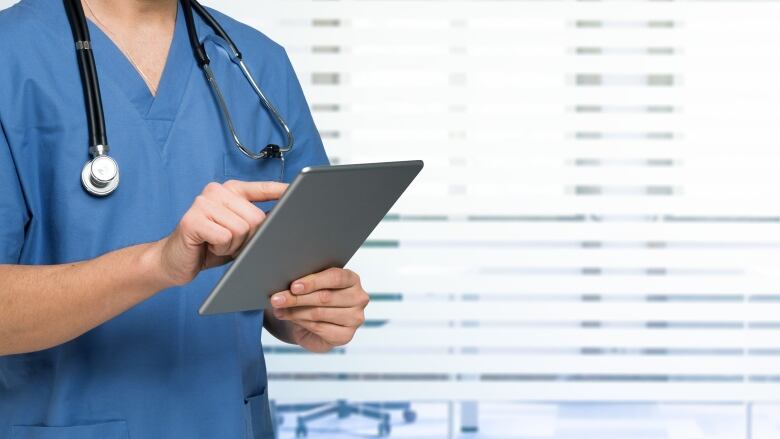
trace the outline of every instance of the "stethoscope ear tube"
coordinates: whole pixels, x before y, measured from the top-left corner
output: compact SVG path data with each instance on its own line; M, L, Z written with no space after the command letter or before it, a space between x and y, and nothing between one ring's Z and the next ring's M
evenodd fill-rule
M254 160L270 158L278 158L283 160L284 154L290 151L294 145L294 136L288 125L278 110L265 95L243 60L240 52L233 41L219 24L207 10L195 0L180 0L182 5L190 42L196 58L202 59L199 63L220 109L234 143L239 150L247 157ZM229 50L231 61L237 65L257 96L262 106L264 106L286 137L286 146L281 146L270 144L259 151L255 152L243 144L238 135L225 99L214 74L209 65L210 61L197 34L191 9L195 10L204 21L211 27L215 34L228 45L220 44L224 49Z
M193 53L198 63L201 68L208 65L210 61L204 47L200 42L196 30L190 0L180 0L182 6L182 10L187 28L188 36Z
M187 0L191 3L192 7L205 22L210 26L217 36L224 40L229 46L232 58L242 59L242 55L235 44L227 33L208 11L196 0Z

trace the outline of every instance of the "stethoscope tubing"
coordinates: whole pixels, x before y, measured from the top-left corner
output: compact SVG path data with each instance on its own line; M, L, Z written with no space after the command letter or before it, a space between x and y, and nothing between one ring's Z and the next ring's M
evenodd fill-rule
M234 143L245 156L255 160L269 158L281 158L281 167L280 180L284 175L284 155L294 147L294 136L288 125L278 110L266 96L244 62L241 53L231 38L212 15L196 0L180 0L190 43L196 61L203 72L216 99ZM85 104L89 141L89 152L91 159L85 164L81 174L82 185L90 194L101 197L111 194L119 184L119 170L115 161L107 155L109 150L100 88L86 18L80 0L63 0L64 5L74 39ZM224 96L209 65L210 60L204 46L199 39L194 21L193 9L227 46L231 61L237 65L262 104L271 115L286 137L286 145L282 147L270 144L258 152L254 152L242 143L238 135Z
M244 155L254 160L272 157L282 158L284 154L291 150L294 144L294 136L288 125L280 113L263 92L244 61L241 53L231 38L212 15L196 0L181 0L188 36L195 58L204 73L226 121L229 130L235 144ZM261 103L272 116L284 133L286 140L286 146L269 145L256 153L246 146L241 141L236 130L225 99L210 65L210 60L204 46L200 41L194 21L192 11L193 9L225 44L219 44L228 51L231 61L237 65L259 99Z
M95 62L92 53L92 45L86 20L80 0L64 0L64 5L71 27L76 47L76 52L84 96L89 133L89 143L91 151L99 145L107 146L108 144L98 77Z

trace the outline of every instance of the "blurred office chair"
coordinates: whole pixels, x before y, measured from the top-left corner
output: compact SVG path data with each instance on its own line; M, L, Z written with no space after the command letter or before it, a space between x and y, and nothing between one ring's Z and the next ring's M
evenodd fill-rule
M413 423L417 417L416 411L411 410L411 402L380 402L350 403L345 400L338 400L330 403L288 404L279 404L271 403L272 415L275 422L276 437L278 438L279 428L284 422L284 413L298 413L295 430L295 438L305 438L308 434L308 428L307 424L332 414L336 414L339 419L343 419L353 415L358 415L378 420L378 436L383 437L390 435L391 431L391 410L402 410L402 415L405 423Z

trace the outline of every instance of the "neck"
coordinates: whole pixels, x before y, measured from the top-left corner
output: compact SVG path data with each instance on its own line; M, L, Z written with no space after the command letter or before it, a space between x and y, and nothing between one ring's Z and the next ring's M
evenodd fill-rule
M178 0L87 0L90 7L100 18L122 23L131 26L135 24L147 24L175 21Z
M178 0L80 0L84 6L86 16L102 29L135 67L153 95L155 94L166 62L175 27Z

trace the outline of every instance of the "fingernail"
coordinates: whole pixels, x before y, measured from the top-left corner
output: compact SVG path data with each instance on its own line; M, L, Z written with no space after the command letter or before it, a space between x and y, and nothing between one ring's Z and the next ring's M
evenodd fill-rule
M304 288L304 285L301 283L294 283L291 287L291 291L294 293L299 293L303 292Z
M279 293L272 296L271 301L273 305L280 305L284 304L285 300L285 296L281 293Z
M284 313L283 312L282 310L274 310L273 313L276 318L279 319L283 318Z

